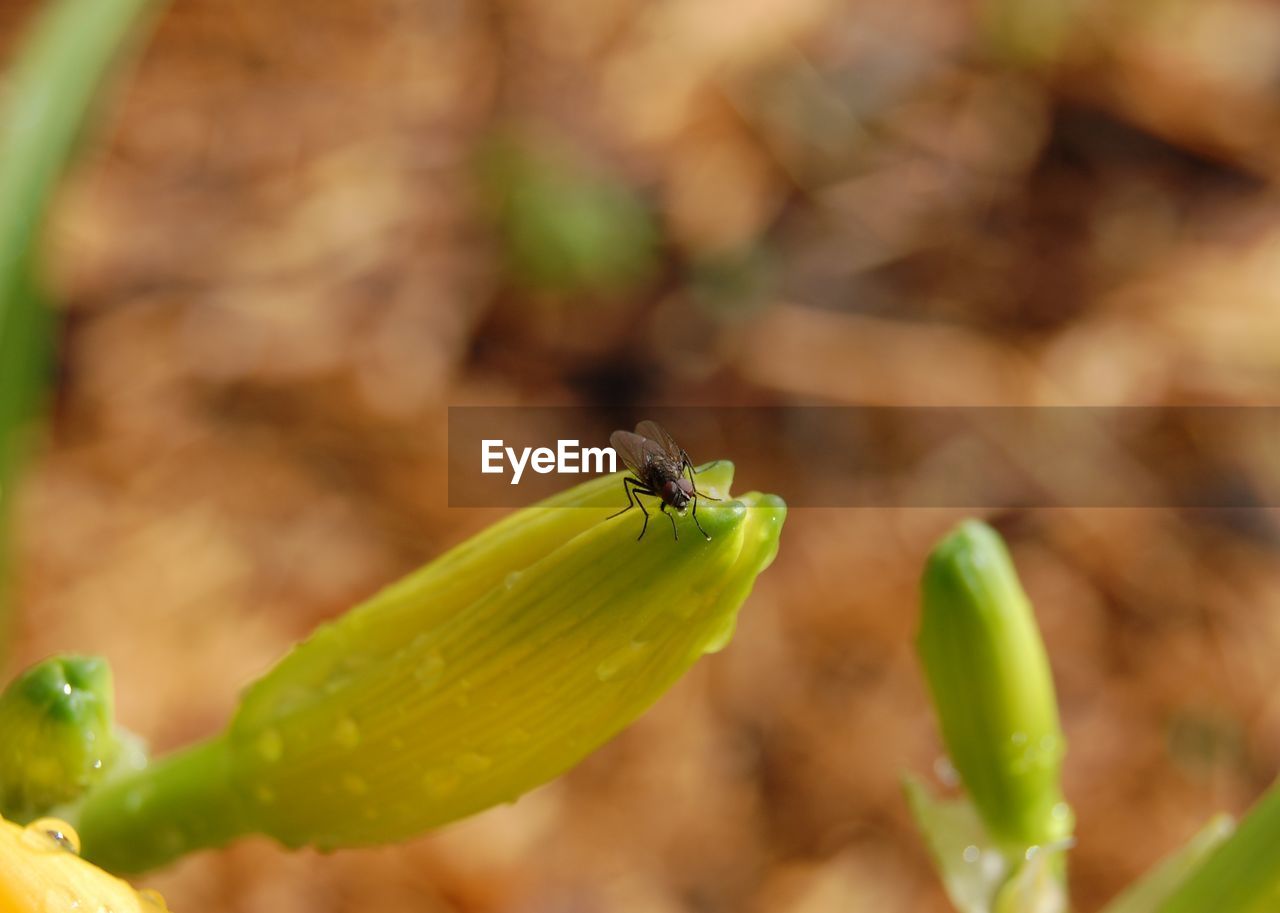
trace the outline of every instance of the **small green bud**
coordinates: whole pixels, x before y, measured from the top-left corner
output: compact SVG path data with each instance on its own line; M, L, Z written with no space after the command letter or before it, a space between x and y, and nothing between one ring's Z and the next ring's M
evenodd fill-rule
M24 823L80 796L112 764L120 746L113 730L113 689L110 668L102 658L61 656L44 660L21 673L0 696L0 816Z
M786 508L777 497L755 493L729 499L733 465L723 461L698 474L698 488L724 500L698 500L698 519L711 540L704 539L687 516L679 521L678 542L665 518L654 518L641 542L639 511L609 517L626 503L619 475L603 477L512 515L314 633L248 690L225 734L92 794L78 823L87 856L113 869L137 871L247 832L265 833L290 846L344 847L397 841L514 798L570 768L642 713L700 657L725 646L753 581L775 555Z
M942 540L930 556L923 578L923 616L917 644L948 753L992 838L1012 857L1029 847L1057 843L1070 835L1074 820L1061 794L1060 773L1064 749L1050 667L1030 603L1022 589L1008 553L997 532L978 521L967 521Z

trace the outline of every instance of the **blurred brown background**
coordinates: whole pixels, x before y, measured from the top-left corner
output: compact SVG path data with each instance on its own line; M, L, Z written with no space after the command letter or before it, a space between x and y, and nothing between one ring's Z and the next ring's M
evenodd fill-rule
M1280 383L1280 6L1243 0L853 0L490 0L186 0L173 6L129 82L108 138L80 169L55 219L53 276L65 317L55 415L20 500L18 663L62 649L106 654L116 670L121 720L164 751L222 726L240 688L307 631L499 515L445 508L445 407L449 404L1064 404L1273 403ZM913 653L917 575L928 546L960 515L941 511L793 511L776 565L759 581L731 648L701 664L643 720L568 776L510 806L403 846L322 856L249 840L145 879L182 911L457 911L461 913L807 913L946 909L898 787L902 770L931 770L940 748ZM1072 876L1078 908L1091 911L1221 808L1240 812L1280 770L1280 538L1271 512L1057 511L997 515L1041 616L1058 680L1069 744L1067 790L1080 820ZM4 0L0 34L11 49L35 3ZM786 493L785 468L738 484Z

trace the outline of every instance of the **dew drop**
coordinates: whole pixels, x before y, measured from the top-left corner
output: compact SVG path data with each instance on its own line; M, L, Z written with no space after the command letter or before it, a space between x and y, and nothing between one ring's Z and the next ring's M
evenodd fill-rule
M981 856L979 848L975 845L969 845L964 848L962 856L965 862L971 864L978 862Z
M362 795L368 792L368 785L364 779L353 773L345 773L342 778L342 786L345 791L352 795Z
M507 589L511 589L518 583L522 576L522 572L516 571L508 574L504 581L504 587Z
M45 900L43 909L53 911L71 911L80 909L80 901L74 892L62 885L48 887L45 894Z
M56 818L45 817L34 820L24 828L23 841L29 848L42 852L69 852L78 856L81 848L80 838L74 829L66 822Z
M423 776L422 781L427 793L436 798L442 798L455 791L460 781L459 775L455 770L437 769L428 770Z
M273 702L271 708L271 714L277 719L291 715L312 703L316 698L312 690L298 686L289 686L280 691Z
M461 773L480 773L492 767L492 759L488 756L473 752L461 754L454 762L455 768Z
M1051 733L1032 741L1026 732L1015 732L1010 737L1006 753L1006 759L1011 773L1021 776L1050 767L1061 759L1062 749L1061 741Z
M144 906L163 913L168 913L169 909L166 900L160 892L154 889L142 889L137 892L139 899L143 902Z
M508 747L515 747L526 743L530 741L531 735L528 730L521 727L513 727L505 732L501 741L503 746Z
M645 653L647 646L645 642L634 642L614 652L599 663L596 670L597 678L603 682L611 681L631 670Z
M279 761L283 755L283 740L277 729L267 728L260 733L255 743L259 755L266 761L272 763Z
M336 725L334 731L334 740L341 747L348 750L353 749L359 745L361 738L360 730L356 723L348 717L344 717Z
M735 631L737 618L736 614L730 613L718 622L716 627L712 630L702 648L704 653L713 654L721 651L729 644Z
M422 659L414 668L413 675L416 681L425 689L433 688L440 680L444 669L444 662L439 654L432 652Z
M1027 848L1024 855L1025 861L1030 861L1039 853L1040 849L1039 845L1034 845Z
M933 767L935 775L941 784L949 788L954 788L960 786L960 775L949 757L945 755L940 755L935 759Z
M348 676L368 666L372 657L366 653L354 651L348 651L343 653L338 667L340 672Z

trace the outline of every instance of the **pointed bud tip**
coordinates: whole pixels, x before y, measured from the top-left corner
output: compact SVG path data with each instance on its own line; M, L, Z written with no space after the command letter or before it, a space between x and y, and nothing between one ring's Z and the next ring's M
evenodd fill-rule
M929 556L925 573L926 579L944 576L950 580L971 580L976 572L990 567L1002 558L1008 559L1007 550L1001 537L992 527L981 521L969 519L959 524L939 541Z
M87 716L99 716L109 711L111 684L109 668L101 658L69 656L50 658L28 669L17 678L11 687L13 699L22 701L46 715L50 720L66 723L80 722Z

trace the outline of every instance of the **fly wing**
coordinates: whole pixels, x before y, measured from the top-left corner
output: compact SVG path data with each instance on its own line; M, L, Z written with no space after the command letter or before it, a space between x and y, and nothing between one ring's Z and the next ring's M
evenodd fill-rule
M611 433L610 444L626 466L637 478L644 480L647 466L666 457L660 444L639 434L621 430Z
M665 454L666 458L678 465L682 462L683 450L667 430L653 420L645 420L636 425L636 434L656 443Z

